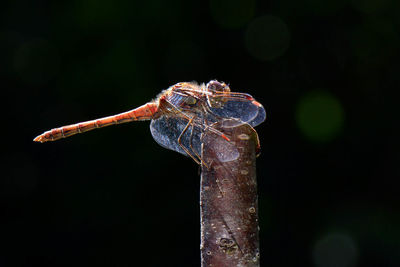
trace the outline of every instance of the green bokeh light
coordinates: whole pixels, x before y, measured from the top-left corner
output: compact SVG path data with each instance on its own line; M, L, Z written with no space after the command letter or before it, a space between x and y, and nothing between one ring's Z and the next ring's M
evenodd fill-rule
M290 32L287 26L280 18L272 16L264 16L258 18L251 22L246 32L245 40L247 49L252 56L260 60L273 60L283 55L289 46L290 40Z
M341 131L343 127L344 117L344 111L339 101L332 95L326 92L320 91L314 91L303 96L299 101L296 111L296 123L300 130L308 139L319 142L324 142L329 141L336 137Z
M210 0L210 5L211 13L214 19L221 27L226 28L239 28L245 25L253 18L255 10L255 0Z
M315 265L319 267L349 267L356 266L357 261L358 257L358 248L355 242L352 237L346 234L340 233L329 233L321 238L315 245L313 252L313 256Z

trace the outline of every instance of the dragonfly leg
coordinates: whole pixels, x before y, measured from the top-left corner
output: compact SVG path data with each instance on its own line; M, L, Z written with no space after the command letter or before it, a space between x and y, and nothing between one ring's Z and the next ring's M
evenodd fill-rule
M209 168L209 167L202 158L195 150L193 147L192 141L193 137L194 125L192 122L191 127L191 135L189 139L190 140L189 143L190 147L193 152L198 158L198 160L199 158L201 162L208 170Z
M259 139L258 135L256 131L253 127L250 126L255 136L256 142L256 149L255 154L256 152L256 157L260 156L261 152L261 148Z
M227 141L229 142L230 140L227 136L220 131L212 127L214 125L218 123L216 122L210 125L207 125L204 129L204 130L208 130L221 137Z
M193 121L195 116L191 117L189 116L169 101L165 100L169 105L177 111L182 114L182 116L189 120L188 121L188 122L178 138L178 143L182 148L198 165L204 164L208 169L208 165L203 161L201 157L195 150L192 145L192 140L194 124ZM181 140L183 135L187 130L190 125L192 126L191 130L190 143L189 145L193 153L193 154L183 145Z
M258 157L261 153L261 148L259 138L257 133L255 129L250 125L249 125L251 129L255 136L256 146L256 157ZM212 127L213 125L217 123L217 122L214 123L204 129L208 130L206 129L210 128L211 132L212 131L226 140L230 142L230 140L221 132Z
M181 114L184 118L188 119L188 123L183 130L178 138L178 143L182 148L196 163L200 165L203 164L207 167L207 170L209 168L207 164L203 161L202 157L193 149L192 143L192 139L194 124L195 124L193 121L195 117L191 117L184 112L169 101L165 99L166 103L167 103L174 109ZM187 130L190 125L192 125L192 128L190 140L190 147L193 152L193 154L182 144L181 139L183 135ZM225 140L230 141L223 133L211 127L210 131L220 136L225 139ZM207 126L205 129L209 128Z
M194 156L193 155L182 143L182 137L187 130L191 123L192 123L193 119L194 118L191 118L181 133L178 138L178 143L181 147L195 162L200 165L202 163Z

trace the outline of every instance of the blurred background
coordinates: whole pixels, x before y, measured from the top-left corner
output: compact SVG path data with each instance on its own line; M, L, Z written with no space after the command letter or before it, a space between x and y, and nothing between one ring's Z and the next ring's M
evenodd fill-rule
M146 103L172 84L183 81L206 82L214 78L229 83L233 91L250 93L268 109L268 121L257 127L263 151L258 159L259 207L262 266L315 266L322 267L383 266L400 266L400 236L398 96L399 84L400 2L396 0L292 0L128 1L75 0L71 1L15 0L2 4L0 31L0 69L3 117L0 192L0 266L200 266L199 167L190 159L161 147L151 138L148 121L109 127L51 143L40 144L31 142L34 137L51 128L122 112Z

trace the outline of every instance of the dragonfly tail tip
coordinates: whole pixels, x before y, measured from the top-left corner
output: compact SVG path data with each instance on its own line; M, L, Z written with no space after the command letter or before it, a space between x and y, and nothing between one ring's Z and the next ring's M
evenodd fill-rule
M33 139L34 142L38 142L43 143L44 141L44 139L42 135L40 135L36 137Z

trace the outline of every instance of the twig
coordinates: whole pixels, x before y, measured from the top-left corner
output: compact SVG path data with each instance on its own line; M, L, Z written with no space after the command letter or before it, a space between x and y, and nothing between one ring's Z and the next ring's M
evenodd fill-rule
M214 133L204 133L203 140L202 158L209 166L202 166L200 197L201 215L201 261L202 267L233 267L237 266L248 267L259 266L259 237L257 192L256 171L255 164L258 141L257 134L253 128L246 124L235 127L229 126L229 122L226 121L222 124L214 126L230 139L229 145L221 142L222 138L218 138Z

